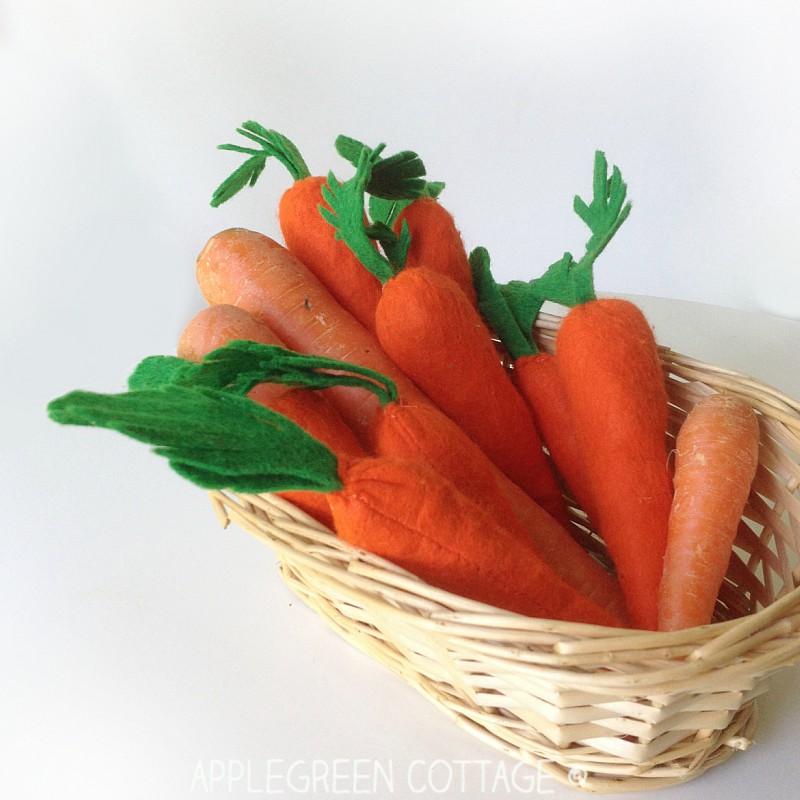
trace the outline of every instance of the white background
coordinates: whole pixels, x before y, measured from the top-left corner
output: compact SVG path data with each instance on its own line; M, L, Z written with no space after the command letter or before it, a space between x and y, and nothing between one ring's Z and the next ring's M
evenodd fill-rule
M198 760L396 758L400 769L413 759L495 758L329 633L279 585L271 554L239 532L220 533L201 492L181 482L138 444L84 430L56 428L43 417L46 401L72 388L116 391L140 357L172 351L181 327L202 304L194 282L194 258L212 233L235 224L277 235L276 202L290 180L278 164L269 166L258 185L217 210L209 207L210 194L239 158L214 149L251 117L290 136L315 172L347 172L332 146L337 133L421 153L431 177L448 183L442 201L453 211L468 246L485 245L499 280L533 277L568 249L579 254L587 233L570 209L574 193L590 195L593 150L602 148L626 177L635 210L597 265L598 290L694 301L747 312L743 318L799 341L800 277L795 236L800 212L800 48L800 12L793 2L429 2L278 2L7 0L0 10L0 355L2 440L2 668L0 782L10 797L187 797ZM715 788L736 790L754 768L786 782L776 743L796 735L797 709L783 728L774 698L761 752L731 769ZM757 334L721 342L714 355L782 380L759 355ZM661 796L691 798L698 789L684 787Z

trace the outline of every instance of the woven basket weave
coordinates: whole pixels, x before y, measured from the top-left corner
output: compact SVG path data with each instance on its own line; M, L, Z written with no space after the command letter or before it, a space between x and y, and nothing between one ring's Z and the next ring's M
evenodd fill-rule
M660 348L671 403L668 439L674 436L688 410L703 395L718 390L745 398L758 412L761 429L760 464L711 625L670 633L645 632L522 617L441 591L381 559L351 547L291 505L272 495L210 494L222 524L232 521L272 546L280 559L282 578L293 591L346 639L421 691L465 729L510 756L538 765L566 784L593 792L618 792L666 786L692 779L752 743L755 725L755 700L773 673L800 658L800 403L741 374L709 365ZM603 545L569 497L575 532L600 560L607 559ZM541 348L551 351L560 317L540 315L536 328Z

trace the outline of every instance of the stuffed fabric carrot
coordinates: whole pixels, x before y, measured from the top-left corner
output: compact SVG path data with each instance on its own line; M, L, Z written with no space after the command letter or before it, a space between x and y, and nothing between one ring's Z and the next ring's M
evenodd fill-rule
M476 293L473 285L468 255L461 235L450 212L435 198L421 197L408 204L399 214L395 223L395 232L400 235L404 223L407 227L411 240L404 268L424 267L449 276L456 281L473 306L477 305Z
M665 552L672 491L666 448L668 402L665 383L652 330L639 308L632 303L618 299L597 299L574 307L565 317L556 336L556 353L573 420L574 430L586 467L600 532L616 567L618 576L634 624L642 629L658 628L658 593Z
M156 379L159 369L148 368L149 382L125 393L109 395L77 391L53 400L47 408L52 419L60 423L107 427L152 445L179 474L204 488L254 493L300 489L327 493L337 533L346 541L390 560L436 586L517 613L614 626L621 622L562 581L533 549L523 543L491 514L422 462L375 458L339 461L334 454L297 425L243 396L255 383L263 381L264 346L247 343L232 343L198 365L171 358L164 359L161 384Z
M700 400L690 412L679 430L675 445L674 498L669 519L667 544L659 598L659 630L674 630L711 623L718 592L727 570L735 537L759 461L759 424L753 409L740 398L715 393Z
M557 520L506 477L474 442L451 420L434 407L391 403L385 404L378 418L375 439L376 454L403 460L420 460L432 467L480 505L491 510L521 541L529 543L565 582L576 588L585 596L622 620L628 617L623 595L616 579L581 547Z
M588 204L576 195L572 207L592 232L583 255L577 263L568 251L539 277L527 282L513 281L501 286L492 278L489 255L485 248L476 248L470 255L470 264L481 313L503 344L512 360L514 381L531 410L538 429L558 472L589 519L596 523L597 515L580 446L575 436L571 413L555 355L540 350L533 336L533 325L543 303L547 301L570 308L595 298L593 271L594 263L630 213L631 204L626 201L627 187L617 166L608 179L608 164L604 154L597 150L594 161L592 201Z
M330 180L326 198L332 211L322 213L366 267L384 283L375 318L377 338L388 357L443 411L470 435L499 467L563 524L568 524L567 510L528 408L502 367L488 328L457 283L449 277L423 267L403 269L409 241L385 235L382 244L387 256L376 253L363 222L364 195L374 153L364 148L354 177L343 184Z

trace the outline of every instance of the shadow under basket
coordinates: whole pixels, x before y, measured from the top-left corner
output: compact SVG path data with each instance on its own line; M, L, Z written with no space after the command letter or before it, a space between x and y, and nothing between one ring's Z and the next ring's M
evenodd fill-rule
M688 781L751 745L755 728L755 698L766 690L769 676L800 658L800 403L740 373L715 367L660 348L670 399L669 444L689 409L704 395L716 391L742 396L757 411L761 430L760 464L744 514L712 624L670 633L638 631L523 617L436 589L384 560L351 547L290 504L274 496L211 492L212 503L224 525L231 521L275 548L284 582L343 637L423 693L465 729L509 756L536 765L572 788L611 793L662 787ZM607 560L603 544L569 497L575 533L601 561ZM536 327L541 348L551 351L560 317L541 315Z

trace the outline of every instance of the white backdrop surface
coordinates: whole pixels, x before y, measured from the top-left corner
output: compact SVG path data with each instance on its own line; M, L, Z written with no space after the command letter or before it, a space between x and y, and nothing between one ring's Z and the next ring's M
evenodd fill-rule
M203 303L194 281L194 259L210 235L229 226L251 227L277 237L276 202L290 179L273 163L256 186L218 209L209 207L210 192L238 161L214 149L251 117L295 140L314 172L347 170L332 147L338 133L421 153L431 177L448 183L443 196L470 247L487 246L499 280L533 277L567 250L579 253L587 234L570 209L574 193L589 194L593 151L602 148L627 179L634 212L596 266L598 290L693 303L650 307L693 354L707 345L719 360L800 392L796 385L800 283L795 232L800 214L800 48L800 12L793 2L423 2L402 3L173 0L166 2L7 0L0 8L0 231L5 255L0 263L0 445L4 516L0 541L1 603L0 794L13 798L259 796L231 778L238 765L365 759L406 769L415 762L498 759L329 633L281 587L269 552L239 532L221 534L201 493L180 481L142 446L111 435L56 427L43 416L46 401L72 388L120 390L132 366L145 355L172 352L180 329ZM716 790L779 797L794 787L785 744L800 723L796 693L788 676L765 702L767 724L757 749L700 782L660 795L688 800ZM739 334L716 340L714 327L693 325L694 302L729 309ZM213 794L192 780L199 763L208 772L214 763L228 765ZM472 778L465 793L455 786L437 796L480 795ZM547 782L536 789L567 797L573 793Z

